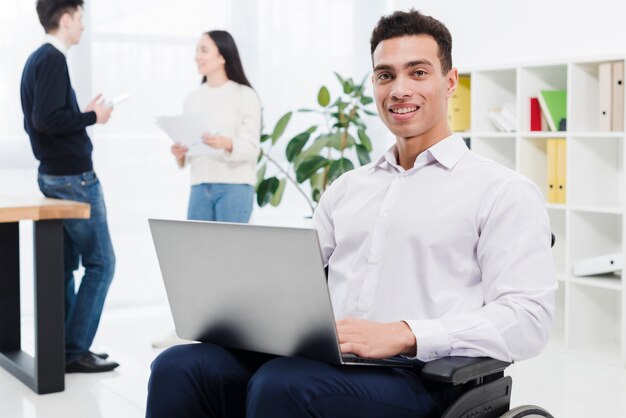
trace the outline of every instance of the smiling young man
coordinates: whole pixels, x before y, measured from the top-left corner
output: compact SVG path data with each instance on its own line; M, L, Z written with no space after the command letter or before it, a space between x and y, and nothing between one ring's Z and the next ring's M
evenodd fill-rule
M400 355L415 360L417 369L424 362L446 356L489 356L504 360L520 360L536 355L547 341L551 327L556 276L551 254L549 222L540 191L532 182L516 173L469 151L461 136L452 134L447 123L447 102L457 86L458 75L451 62L451 35L441 22L412 10L381 17L371 37L374 94L381 119L396 138L396 144L375 162L342 175L323 195L314 217L324 260L328 267L328 284L342 352L377 359ZM161 354L153 364L148 400L148 416L309 417L439 417L448 405L466 389L462 385L454 387L422 380L415 369L334 366L302 358L272 358L243 353L208 344L175 347Z
M85 373L110 371L118 367L118 363L106 360L107 354L94 354L89 350L95 336L107 292L114 274L115 258L107 224L106 211L102 189L94 171L91 157L92 144L85 128L96 123L107 123L113 109L102 104L100 95L90 102L84 112L80 110L70 80L66 58L69 48L79 43L83 30L83 0L38 0L36 7L39 19L46 33L43 44L28 58L23 71L21 83L21 99L24 116L24 127L29 137L34 155L39 160L38 185L43 194L48 197L86 202L92 206L90 219L64 221L66 372L80 372ZM79 289L75 290L74 273L81 263L86 268Z

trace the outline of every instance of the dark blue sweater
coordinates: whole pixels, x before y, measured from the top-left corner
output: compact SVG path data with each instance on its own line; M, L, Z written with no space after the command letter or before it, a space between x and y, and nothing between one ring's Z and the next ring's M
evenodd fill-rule
M84 113L80 111L70 80L65 56L50 44L44 44L29 57L24 68L21 81L21 99L24 116L24 127L29 136L34 155L40 161L39 172L54 175L73 175L93 170L91 154L93 146L85 128L96 122L96 115L93 111Z

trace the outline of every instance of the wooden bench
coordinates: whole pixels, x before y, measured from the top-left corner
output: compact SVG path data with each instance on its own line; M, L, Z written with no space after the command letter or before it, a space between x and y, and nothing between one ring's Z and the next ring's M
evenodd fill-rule
M63 391L65 370L64 305L65 291L64 286L63 219L88 219L90 215L90 205L85 203L39 197L18 197L0 196L0 365L37 393L42 394ZM35 305L34 312L35 342L33 357L21 350L20 264L19 243L19 221L33 220L34 281Z

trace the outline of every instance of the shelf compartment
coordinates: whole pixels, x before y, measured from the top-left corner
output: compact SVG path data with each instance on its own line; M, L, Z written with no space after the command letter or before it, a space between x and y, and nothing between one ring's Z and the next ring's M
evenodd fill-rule
M611 289L598 288L571 282L567 288L568 303L566 307L566 313L569 323L566 327L566 342L568 347L581 354L593 353L597 356L601 353L605 360L612 363L621 363L620 343L622 338L620 328L621 306L621 293Z
M600 95L599 68L600 64L616 62L614 61L600 61L598 62L579 63L571 65L571 98L568 104L571 103L568 120L568 130L597 132L600 127Z
M624 200L624 142L623 138L600 137L592 139L575 137L568 140L568 154L567 167L576 167L567 173L568 195L568 202L573 205L589 206L588 205L611 207L622 207Z
M538 97L541 90L567 90L567 64L557 65L526 67L520 69L520 88L517 107L522 131L528 131L530 128L530 98ZM538 131L534 131L533 134L545 134L559 136L564 136L558 132Z
M515 171L516 164L515 141L515 136L477 136L472 138L471 147L473 151L480 155L493 160Z
M548 201L548 189L547 142L549 138L545 137L521 137L519 142L517 171L535 182L542 192L544 197L544 201Z
M621 215L589 212L581 212L572 210L570 214L569 225L569 229L570 255L572 262L579 259L604 255L609 254L622 252L622 228L623 220Z
M498 132L487 116L489 112L496 108L500 108L505 104L510 103L516 106L516 94L517 74L515 69L508 69L506 70L482 71L473 72L472 77L472 91L481 92L480 94L471 94L472 123L471 121L472 130L478 132ZM519 109L515 110L519 113Z

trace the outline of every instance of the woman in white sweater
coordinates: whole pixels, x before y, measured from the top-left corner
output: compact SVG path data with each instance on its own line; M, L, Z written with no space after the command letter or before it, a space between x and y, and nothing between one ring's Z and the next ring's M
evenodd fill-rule
M261 114L260 102L245 75L235 42L229 32L216 30L203 34L198 42L195 57L199 73L203 76L202 85L188 95L184 102L184 113L204 113L209 123L210 131L201 136L203 143L219 152L197 153L179 144L173 145L171 149L180 167L190 165L191 175L191 190L187 219L233 222L248 222L252 210L257 158L259 154Z

